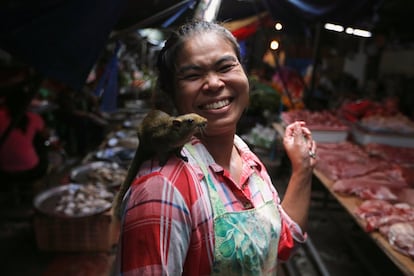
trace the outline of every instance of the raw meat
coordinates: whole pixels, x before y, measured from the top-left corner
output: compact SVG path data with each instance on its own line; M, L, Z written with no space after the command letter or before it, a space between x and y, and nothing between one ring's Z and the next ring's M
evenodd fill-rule
M371 143L364 146L366 152L373 156L378 156L390 162L405 165L410 165L414 166L414 148L402 147L396 147L389 145L379 144L375 143Z
M324 174L333 181L346 178L350 178L363 175L376 170L382 170L390 166L388 163L381 159L371 157L358 146L349 142L344 142L340 143L318 143L318 162L316 166L316 169Z
M363 199L374 199L393 200L397 200L398 197L396 193L399 190L408 187L408 185L403 176L401 170L396 168L394 169L390 169L383 171L376 171L360 176L351 178L341 179L335 182L332 187L333 191L341 194L358 196Z
M382 229L381 233L387 238L391 246L403 254L414 258L414 222L405 222L395 223L388 227L387 226L387 230Z
M408 204L404 203L397 203L393 204L387 201L383 200L365 200L362 204L355 209L355 214L360 218L366 223L365 230L369 232L377 230L381 227L388 226L398 222L403 222L414 221L414 208Z

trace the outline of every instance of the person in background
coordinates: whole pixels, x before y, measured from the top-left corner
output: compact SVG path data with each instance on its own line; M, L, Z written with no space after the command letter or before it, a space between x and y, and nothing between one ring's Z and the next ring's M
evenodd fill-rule
M233 35L220 24L194 20L178 28L166 42L158 57L159 88L173 99L178 114L194 112L208 119L208 125L204 131L185 145L181 153L188 158L188 162L172 156L162 168L155 159L143 164L124 199L125 208L121 224L121 233L114 275L276 275L278 260L287 260L294 250L306 240L306 229L311 188L312 171L316 163L316 144L304 122L296 122L287 126L283 140L285 150L291 162L291 177L282 202L264 165L236 133L237 124L249 102L249 82L241 62L239 46Z
M9 185L20 185L20 189L27 190L22 192L22 196L24 193L28 198L21 199L31 204L33 186L33 182L45 176L48 168L48 162L47 149L43 143L49 138L49 130L43 119L39 114L22 109L24 96L24 89L20 84L13 87L9 87L5 89L1 89L2 101L0 105L0 136L3 136L11 122L17 118L17 120L14 126L0 146L0 168L1 190L4 191L14 187L6 187Z
M69 155L74 156L84 156L89 152L96 149L104 139L107 123L103 118L99 108L99 103L97 98L90 90L86 88L78 91L73 89L68 86L62 84L60 88L56 93L56 102L59 107L55 113L56 119L58 124L57 129L58 134L66 144L65 148Z

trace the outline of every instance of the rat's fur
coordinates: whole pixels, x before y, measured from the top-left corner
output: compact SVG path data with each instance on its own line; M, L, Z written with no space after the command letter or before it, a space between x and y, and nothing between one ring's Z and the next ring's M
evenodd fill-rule
M122 202L125 194L130 186L143 162L152 158L157 157L161 166L165 165L171 155L173 154L187 162L187 158L181 154L182 147L188 142L195 133L202 130L206 126L207 122L205 118L193 113L183 115L174 117L160 110L154 109L148 113L139 126L137 132L139 140L139 144L132 161L125 179L114 199L113 205L114 211L114 216L119 219L122 217Z

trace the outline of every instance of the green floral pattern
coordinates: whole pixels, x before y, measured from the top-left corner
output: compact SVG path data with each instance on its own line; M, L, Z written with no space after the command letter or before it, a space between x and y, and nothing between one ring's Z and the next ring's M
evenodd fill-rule
M215 216L214 221L215 243L214 262L212 275L224 275L228 276L235 275L252 275L256 276L261 275L275 275L276 271L278 246L281 227L281 222L280 215L275 203L272 199L262 206L256 208L238 212L227 212L217 192L208 172L206 165L202 162L198 163L204 174L207 184L213 209ZM254 181L258 183L260 194L265 195L264 188L265 184L263 180L254 173L249 181ZM193 156L198 156L193 146L187 144L186 147Z
M254 209L235 213L227 213L217 217L215 221L216 255L215 263L213 269L213 274L228 275L262 275L262 268L267 267L267 262L276 263L277 254L277 250L272 250L268 245L274 245L277 249L278 237L278 231L280 228L271 223L266 217L260 214L271 212L277 212L274 207L274 204L270 202L262 207L259 211Z

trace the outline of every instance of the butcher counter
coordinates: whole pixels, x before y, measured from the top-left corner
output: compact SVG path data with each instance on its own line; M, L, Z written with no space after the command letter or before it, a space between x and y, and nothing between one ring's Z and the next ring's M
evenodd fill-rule
M414 276L414 260L408 256L401 253L391 246L388 240L378 231L366 231L366 222L354 212L363 201L360 197L349 195L340 194L334 190L334 181L324 172L315 168L314 173L315 176L330 195L334 198L362 229L370 239L372 239L379 249L383 251L388 258L399 268L404 275L409 275ZM284 134L284 128L282 124L278 123L273 123L272 126L278 133L277 137L281 138Z

